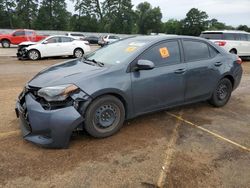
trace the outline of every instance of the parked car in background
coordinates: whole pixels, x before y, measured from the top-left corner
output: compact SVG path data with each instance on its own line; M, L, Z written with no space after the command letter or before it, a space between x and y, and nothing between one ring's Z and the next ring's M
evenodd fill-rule
M122 39L120 37L113 35L107 35L99 37L98 44L101 46L103 46L119 40Z
M91 44L98 44L98 39L100 39L96 36L88 36L84 38L86 39L85 40L89 42Z
M36 42L41 40L47 37L48 36L39 35L38 36L34 30L20 29L19 30L15 30L13 33L9 34L1 34L0 37L0 41L2 45L3 48L9 48L11 44L17 45L23 42L27 41Z
M72 38L80 40L85 40L85 36L83 34L79 33L66 33L66 36L72 37Z
M18 49L17 56L20 60L21 59L27 58L33 60L37 60L44 57L63 56L73 56L77 58L82 57L83 55L91 50L89 45L88 42L83 41L79 40L75 40L74 38L61 35L57 35L59 36L51 36L39 42L35 43L28 44L27 42L23 44L20 44L20 46L25 45L27 45L27 47L23 47Z
M209 101L214 107L221 107L227 104L231 96L232 91L237 88L240 83L242 75L242 62L237 55L229 53L210 41L196 37L174 36L139 36L118 41L97 50L87 55L82 58L55 65L40 72L26 84L16 103L16 113L20 120L21 129L24 139L43 146L57 148L67 148L73 130L85 130L91 135L98 138L103 138L113 135L122 127L124 120L134 118L143 114L150 113L168 108L200 101Z
M222 47L227 51L231 53L233 53L243 57L246 56L250 56L250 33L243 31L230 31L224 30L226 31L205 31L201 33L200 37L208 39L212 41L218 45Z

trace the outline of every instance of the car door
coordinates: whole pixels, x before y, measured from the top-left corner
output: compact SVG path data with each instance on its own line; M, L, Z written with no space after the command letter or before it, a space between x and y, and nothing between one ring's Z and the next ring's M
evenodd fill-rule
M182 63L179 42L176 40L169 40L155 45L146 51L142 54L134 61L132 66L136 66L135 64L140 60L147 60L151 61L155 64L155 68L151 70L147 70L135 71L131 72L132 87L134 106L134 110L137 115L148 112L163 108L167 106L171 106L175 105L184 101L185 86L184 74L185 76L186 65Z
M12 43L15 44L20 44L22 42L26 41L25 36L25 31L17 31L13 33L12 36Z
M186 39L182 40L185 57L185 61L187 66L186 78L186 82L187 86L185 96L185 102L196 101L207 99L211 94L217 81L220 76L220 72L218 70L219 67L222 66L223 62L221 62L221 57L216 49L203 41L192 39Z
M39 49L42 55L42 57L59 56L60 56L61 52L61 50L60 37L53 37L49 38L45 41L39 45Z
M61 54L59 55L73 55L73 52L76 46L75 41L73 38L69 37L60 37L60 42L61 48L60 52Z

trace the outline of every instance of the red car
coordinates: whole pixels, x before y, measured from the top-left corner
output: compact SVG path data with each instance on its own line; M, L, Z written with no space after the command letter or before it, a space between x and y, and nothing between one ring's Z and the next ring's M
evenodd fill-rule
M35 31L31 30L23 29L19 29L21 30L15 30L13 33L9 34L0 34L0 41L2 45L3 48L9 48L11 44L17 45L23 42L28 41L36 42L41 40L47 37L48 36L37 35Z

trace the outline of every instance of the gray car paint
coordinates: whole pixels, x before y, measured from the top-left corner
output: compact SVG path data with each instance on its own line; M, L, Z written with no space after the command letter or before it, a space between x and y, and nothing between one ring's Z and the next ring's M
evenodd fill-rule
M72 83L78 86L89 98L84 109L86 109L88 104L96 97L107 94L112 94L121 99L125 106L126 112L126 119L134 118L139 115L159 110L168 108L182 104L186 104L198 101L206 100L210 98L214 89L221 78L228 76L234 80L234 89L238 86L241 78L242 70L241 66L235 63L237 57L228 53L224 50L213 43L201 38L177 36L159 36L157 37L136 37L135 39L146 40L150 41L136 53L127 60L126 63L114 65L107 65L103 67L94 66L83 63L81 59L78 59L55 65L40 72L27 84L31 87L36 87L40 88L49 86L53 86ZM184 51L181 47L181 63L152 69L153 70L132 71L133 67L138 60L140 54L151 46L170 39L178 40L180 44L183 39L189 39L202 41L216 48L221 54L211 59L193 62L186 62L184 58ZM69 136L72 132L73 128L75 128L74 119L80 124L84 124L84 118L80 119L76 116L71 120L69 120L67 125L62 126L68 134L59 132L54 137L52 143L47 144L48 147L62 147L66 145L65 139L69 141ZM69 114L70 117L62 116L58 115L57 121L47 122L46 128L50 127L52 132L57 132L56 128L54 128L54 124L63 124L67 118L74 117L70 114L76 114L77 110L73 108L68 108L65 114ZM37 120L32 119L31 126L40 126L40 121L44 123L43 115L36 112ZM38 106L34 105L35 101L29 98L29 104L27 104L28 111L37 111ZM30 140L41 145L46 145L37 140ZM47 114L54 113L54 110L43 112ZM221 62L220 67L215 64ZM35 136L40 136L38 131ZM79 116L83 117L84 112ZM177 72L183 69L183 72Z

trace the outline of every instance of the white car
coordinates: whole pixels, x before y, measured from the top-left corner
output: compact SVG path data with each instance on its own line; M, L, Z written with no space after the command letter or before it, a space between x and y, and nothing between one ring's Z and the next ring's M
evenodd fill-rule
M101 36L98 41L98 44L102 46L107 45L105 44L109 44L116 41L120 40L121 38L117 36L113 35L107 35L105 36Z
M44 57L63 56L73 56L77 58L81 57L86 53L91 51L91 49L87 41L75 40L75 39L71 37L63 36L57 35L59 36L52 36L48 37L45 39L34 44L32 44L27 47L21 48L21 50L17 53L19 59L26 58L28 58L32 60L37 60Z
M201 33L200 37L208 39L212 41L222 47L227 51L231 53L237 54L239 56L250 56L250 33L243 31L232 31L226 30L224 31L205 31Z
M79 33L66 33L66 36L68 36L78 40L84 40L85 38L85 36L83 34Z

